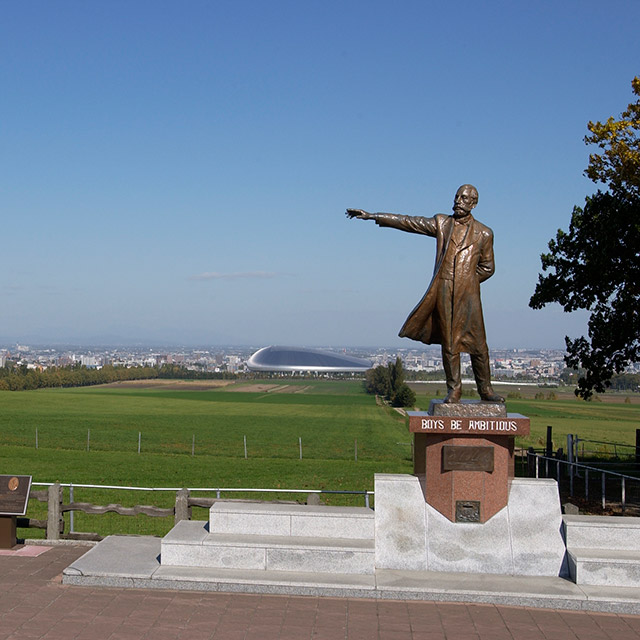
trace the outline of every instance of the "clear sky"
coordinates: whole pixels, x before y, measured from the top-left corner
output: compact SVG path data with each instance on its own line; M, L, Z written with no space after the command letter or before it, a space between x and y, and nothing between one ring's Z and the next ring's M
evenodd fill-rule
M0 5L0 133L2 249L0 253L0 342L159 342L177 344L414 345L396 333L430 283L436 240L345 218L345 207L421 215L450 213L454 192L462 182L476 185L481 196L474 215L495 230L496 275L481 286L489 347L563 347L565 336L584 332L586 314L565 315L559 307L536 312L527 308L540 268L539 256L559 227L567 228L572 208L597 188L583 176L590 150L583 143L587 122L619 114L632 99L631 78L640 73L640 3L628 1L477 1L191 0L4 1Z

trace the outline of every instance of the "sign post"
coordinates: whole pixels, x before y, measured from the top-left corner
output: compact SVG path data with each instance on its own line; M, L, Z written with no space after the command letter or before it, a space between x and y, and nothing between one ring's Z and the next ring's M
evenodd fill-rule
M0 475L0 549L10 549L16 545L16 534L17 516L24 516L26 513L32 478L31 476L22 476Z

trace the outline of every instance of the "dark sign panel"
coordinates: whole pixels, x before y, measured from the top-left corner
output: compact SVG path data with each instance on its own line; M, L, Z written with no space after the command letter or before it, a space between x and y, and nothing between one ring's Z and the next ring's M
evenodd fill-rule
M494 468L494 448L489 446L466 446L444 445L442 449L442 470L446 472L458 470L465 471L478 471L493 472Z
M408 412L409 418L409 431L415 433L459 434L464 435L490 435L523 436L529 435L530 425L530 419L519 414L509 414L505 417L481 417L477 418L465 417L433 416L425 412L413 412Z
M0 515L22 516L26 513L32 476L0 475Z

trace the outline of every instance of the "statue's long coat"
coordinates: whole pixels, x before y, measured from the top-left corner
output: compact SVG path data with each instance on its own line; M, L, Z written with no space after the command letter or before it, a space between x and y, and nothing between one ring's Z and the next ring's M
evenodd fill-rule
M493 231L470 216L469 228L463 243L456 252L453 282L441 279L441 269L449 244L454 224L454 216L438 214L431 218L389 214L376 214L376 223L381 226L397 228L401 230L435 237L437 241L437 252L433 277L426 293L408 317L399 333L399 337L406 337L428 344L440 344L451 353L469 352L476 355L487 350L480 294L480 283L494 274Z

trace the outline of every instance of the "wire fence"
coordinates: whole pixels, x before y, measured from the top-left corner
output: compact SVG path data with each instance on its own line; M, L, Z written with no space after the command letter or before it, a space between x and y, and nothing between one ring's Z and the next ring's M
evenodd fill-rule
M209 435L185 434L181 441L174 433L157 433L151 430L120 432L116 435L108 429L87 429L86 434L77 432L65 436L53 435L49 429L43 438L42 430L35 428L32 442L25 432L12 438L5 434L3 443L21 446L34 446L36 450L45 449L82 450L88 452L124 452L141 454L156 453L188 454L192 457L203 456L257 458L297 458L358 460L358 456L379 458L381 454L365 441L359 448L358 439L343 434L338 438L333 438L329 446L325 438L316 435L306 436L273 435L269 439L253 436L226 435L220 439Z

